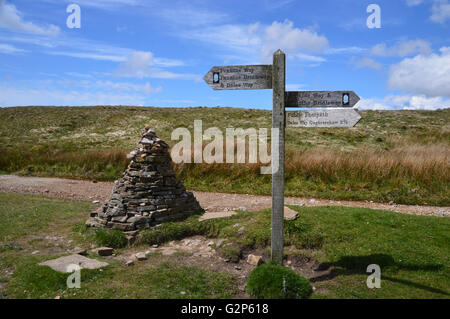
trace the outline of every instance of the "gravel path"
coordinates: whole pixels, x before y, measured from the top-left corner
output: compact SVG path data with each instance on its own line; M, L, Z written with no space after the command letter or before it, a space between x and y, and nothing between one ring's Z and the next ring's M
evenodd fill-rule
M23 177L12 175L0 175L0 192L36 194L42 194L57 197L91 201L98 200L101 202L108 200L113 186L113 182L95 182L91 181L54 178L30 177ZM222 212L237 209L244 209L250 211L255 211L271 207L271 196L266 196L239 194L204 192L198 192L193 192L203 208L210 212ZM421 215L441 216L450 217L450 207L441 207L410 205L403 205L366 202L329 200L325 199L318 199L287 197L284 202L289 205L314 206L335 205L339 206L362 207L387 210L402 213Z

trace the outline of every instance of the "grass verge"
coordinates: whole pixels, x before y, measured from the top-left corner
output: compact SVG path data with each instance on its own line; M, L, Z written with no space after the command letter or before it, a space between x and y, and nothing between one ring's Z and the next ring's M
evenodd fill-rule
M449 235L450 219L435 217L409 215L370 209L342 207L292 207L299 212L298 220L285 222L285 244L295 246L294 253L312 257L330 269L329 274L310 280L317 289L312 298L450 298L449 262L450 258ZM128 267L112 259L103 259L111 264L103 270L82 272L82 290L64 290L65 277L36 264L41 261L58 257L74 245L95 243L95 237L78 238L72 230L75 225L85 219L91 209L91 204L87 203L28 195L0 194L1 204L0 277L2 282L1 295L11 298L52 298L57 295L67 298L218 298L237 296L235 278L229 274L181 264L175 256L164 264L161 256L150 256L148 261ZM193 217L181 222L163 224L154 234L149 230L142 233L139 241L140 245L166 242L197 234L223 239L222 243L216 247L219 253L241 254L256 248L267 248L270 243L270 209L255 213L243 212L231 217L200 222ZM372 263L381 267L381 289L370 289L366 287L367 267ZM65 239L61 243L49 245L52 240L47 238L56 234ZM40 254L31 254L35 250L39 250Z

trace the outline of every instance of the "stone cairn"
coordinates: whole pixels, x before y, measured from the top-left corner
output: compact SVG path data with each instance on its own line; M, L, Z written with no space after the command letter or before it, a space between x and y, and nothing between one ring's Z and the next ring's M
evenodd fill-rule
M142 132L139 147L127 156L131 161L127 169L115 183L111 196L108 202L91 214L86 224L93 227L104 227L121 230L134 235L138 229L155 226L167 221L178 220L203 211L193 194L185 189L182 182L176 177L172 169L170 153L168 144L156 136L155 132L147 125Z

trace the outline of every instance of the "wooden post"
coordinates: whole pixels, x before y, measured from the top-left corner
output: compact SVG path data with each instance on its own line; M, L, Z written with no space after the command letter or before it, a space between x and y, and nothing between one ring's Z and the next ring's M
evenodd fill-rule
M283 262L283 253L284 237L283 232L284 210L284 182L285 160L285 69L285 55L281 50L277 50L273 55L272 78L273 100L272 123L272 128L278 129L278 137L272 135L272 230L271 253L272 260L281 265ZM278 143L278 152L274 152L274 144Z

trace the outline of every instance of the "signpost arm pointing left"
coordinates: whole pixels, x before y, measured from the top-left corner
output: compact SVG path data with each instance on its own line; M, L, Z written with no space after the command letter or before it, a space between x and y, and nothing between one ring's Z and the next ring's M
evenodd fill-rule
M273 261L281 265L283 262L283 249L284 239L283 232L284 210L284 189L285 151L285 61L285 55L280 49L273 54L272 78L273 98L272 123L272 128L278 129L278 136L272 136L272 226L271 256ZM274 152L274 143L278 143L278 152Z

